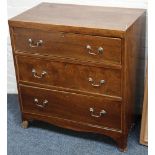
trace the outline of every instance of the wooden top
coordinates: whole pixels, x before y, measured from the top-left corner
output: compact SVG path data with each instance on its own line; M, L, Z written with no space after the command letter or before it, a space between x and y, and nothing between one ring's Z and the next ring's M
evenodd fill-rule
M144 9L140 9L118 8L111 7L89 6L75 5L67 4L63 4L45 3L41 3L35 7L9 20L10 25L15 26L20 26L20 23L23 27L24 23L43 24L57 26L67 26L81 28L86 28L99 29L108 30L121 31L123 32L127 30L145 11Z

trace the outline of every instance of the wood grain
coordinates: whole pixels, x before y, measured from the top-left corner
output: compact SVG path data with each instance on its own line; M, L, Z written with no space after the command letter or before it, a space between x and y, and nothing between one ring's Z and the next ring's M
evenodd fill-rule
M145 10L143 9L133 9L125 8L103 7L89 6L62 4L41 3L37 6L9 20L10 25L14 26L15 27L26 27L38 29L44 29L46 30L51 29L55 29L55 30L68 32L79 33L84 32L82 33L87 33L111 36L124 37L125 32L136 20ZM52 14L51 12L52 9Z
M62 32L44 31L33 29L14 28L14 32L15 50L17 52L28 52L32 54L48 55L57 56L67 58L72 58L80 60L97 61L103 62L103 61L111 63L120 64L121 64L121 39L117 38L110 38L97 36L87 35L75 34ZM43 41L42 45L37 48L38 47L31 47L30 48L28 40L31 38L35 43L39 40ZM103 52L101 53L100 54L98 50L101 46L103 48ZM91 46L92 50L90 50L86 49L87 45ZM90 52L94 54L93 55L88 53Z
M22 120L25 122L32 120L41 120L62 127L78 131L93 132L104 134L114 139L121 151L126 151L127 147L127 140L129 132L134 122L135 110L135 106L140 105L142 100L139 96L143 96L144 62L138 61L138 58L144 58L145 30L146 15L144 9L135 9L86 6L42 3L20 15L9 20L10 33L17 79ZM98 47L102 46L104 49L103 55L89 55L86 46L90 45L95 53ZM89 76L93 78L97 84L102 79L106 80L103 86L94 88L88 80ZM29 47L28 39L30 38L35 42L39 40L43 40L43 45L36 48ZM40 79L33 78L32 68L36 69L37 75L41 75L42 71L45 70L49 73ZM90 107L94 108L94 114L98 116L103 109L107 110L107 115L96 118L92 116L89 110ZM45 99L49 100L48 101L47 107L41 108ZM34 103L34 98L37 98L38 104Z
M120 102L110 102L105 100L101 97L102 98L97 98L89 96L72 93L65 92L61 91L44 89L40 89L36 87L20 86L20 93L22 101L22 111L24 112L38 114L45 116L57 117L84 123L89 124L100 126L103 128L109 128L121 130L121 106ZM89 110L90 108L94 108L94 115L100 116L99 115L99 114L101 110L105 110L107 113L98 118L94 117L91 116L91 112ZM43 108L37 106L34 101L35 98L37 98L39 102L39 104L42 104L44 100L48 100L48 101L47 105ZM80 99L80 103L79 105L79 101Z
M145 12L128 30L127 33L125 40L125 48L124 67L125 65L124 74L125 78L124 83L125 86L124 91L124 108L125 114L124 116L126 125L125 126L124 130L128 131L134 122L134 121L136 114L136 109L137 105L139 108L142 104L142 98L139 97L142 96L143 98L144 82L144 77L145 63L140 64L139 58L138 60L139 55L145 55L145 50L141 48L145 43L145 21ZM139 76L140 78L142 80L139 80Z
M97 93L101 95L107 95L113 97L122 97L121 84L121 70L113 69L109 69L101 67L92 67L80 65L69 63L62 63L48 60L40 59L35 59L32 57L24 57L18 56L17 58L16 56L16 61L18 69L17 70L19 74L19 81L22 82L44 84L42 85L43 87L50 86L54 86L58 87L69 88L75 90L80 90L86 92ZM34 69L36 70L36 75L40 76L44 70L48 73L47 74L41 78L36 78L32 72L33 68ZM94 82L89 82L89 78L93 78ZM105 81L105 83L101 84L100 83L101 79ZM100 85L96 87L91 84Z

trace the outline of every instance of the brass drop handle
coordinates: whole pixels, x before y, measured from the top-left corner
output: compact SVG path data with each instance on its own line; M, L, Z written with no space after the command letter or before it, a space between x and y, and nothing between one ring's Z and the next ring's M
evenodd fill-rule
M95 87L99 87L106 82L104 81L106 80L101 80L100 79L99 84L95 84L95 82L90 76L88 80L89 80L90 83L91 81L91 85Z
M106 114L107 112L105 110L101 110L99 113L99 115L94 114L94 110L95 109L91 108L88 110L91 112L91 116L94 117L98 118L101 117L101 116Z
M30 37L28 40L29 44L29 46L33 48L38 47L42 45L43 41L41 40L35 41L37 42L33 41Z
M86 47L87 49L89 54L92 55L98 55L96 53L92 52L92 49L90 45L87 45Z
M46 71L42 71L41 75L38 75L35 69L32 69L32 73L34 77L40 79L44 77L42 76L44 76L48 73Z
M43 108L47 105L48 101L48 100L45 99L42 103L39 103L39 100L36 98L34 98L34 101L35 105L41 108Z
M97 53L91 51L93 51L93 50L91 46L89 45L87 45L86 48L87 49L89 54L92 55L97 55ZM98 50L98 54L102 54L103 52L103 47L99 47Z

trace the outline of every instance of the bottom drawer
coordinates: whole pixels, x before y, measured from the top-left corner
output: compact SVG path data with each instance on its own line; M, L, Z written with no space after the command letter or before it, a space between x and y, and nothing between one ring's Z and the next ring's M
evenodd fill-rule
M115 129L121 129L121 103L119 102L110 101L106 101L101 97L88 96L84 95L66 92L63 91L51 90L46 89L27 86L20 86L19 88L20 92L20 96L22 104L22 111L27 113L31 113L51 117L57 117L74 121L89 124L95 125L97 126Z

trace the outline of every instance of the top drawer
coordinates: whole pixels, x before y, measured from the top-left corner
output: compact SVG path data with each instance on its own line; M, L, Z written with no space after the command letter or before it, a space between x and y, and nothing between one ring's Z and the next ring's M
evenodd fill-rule
M117 38L110 38L97 36L85 35L69 33L60 32L44 31L33 29L18 28L14 28L14 39L15 51L18 52L26 52L30 54L35 54L48 55L60 57L65 58L71 58L83 61L92 61L113 63L117 64L121 64L121 39Z

